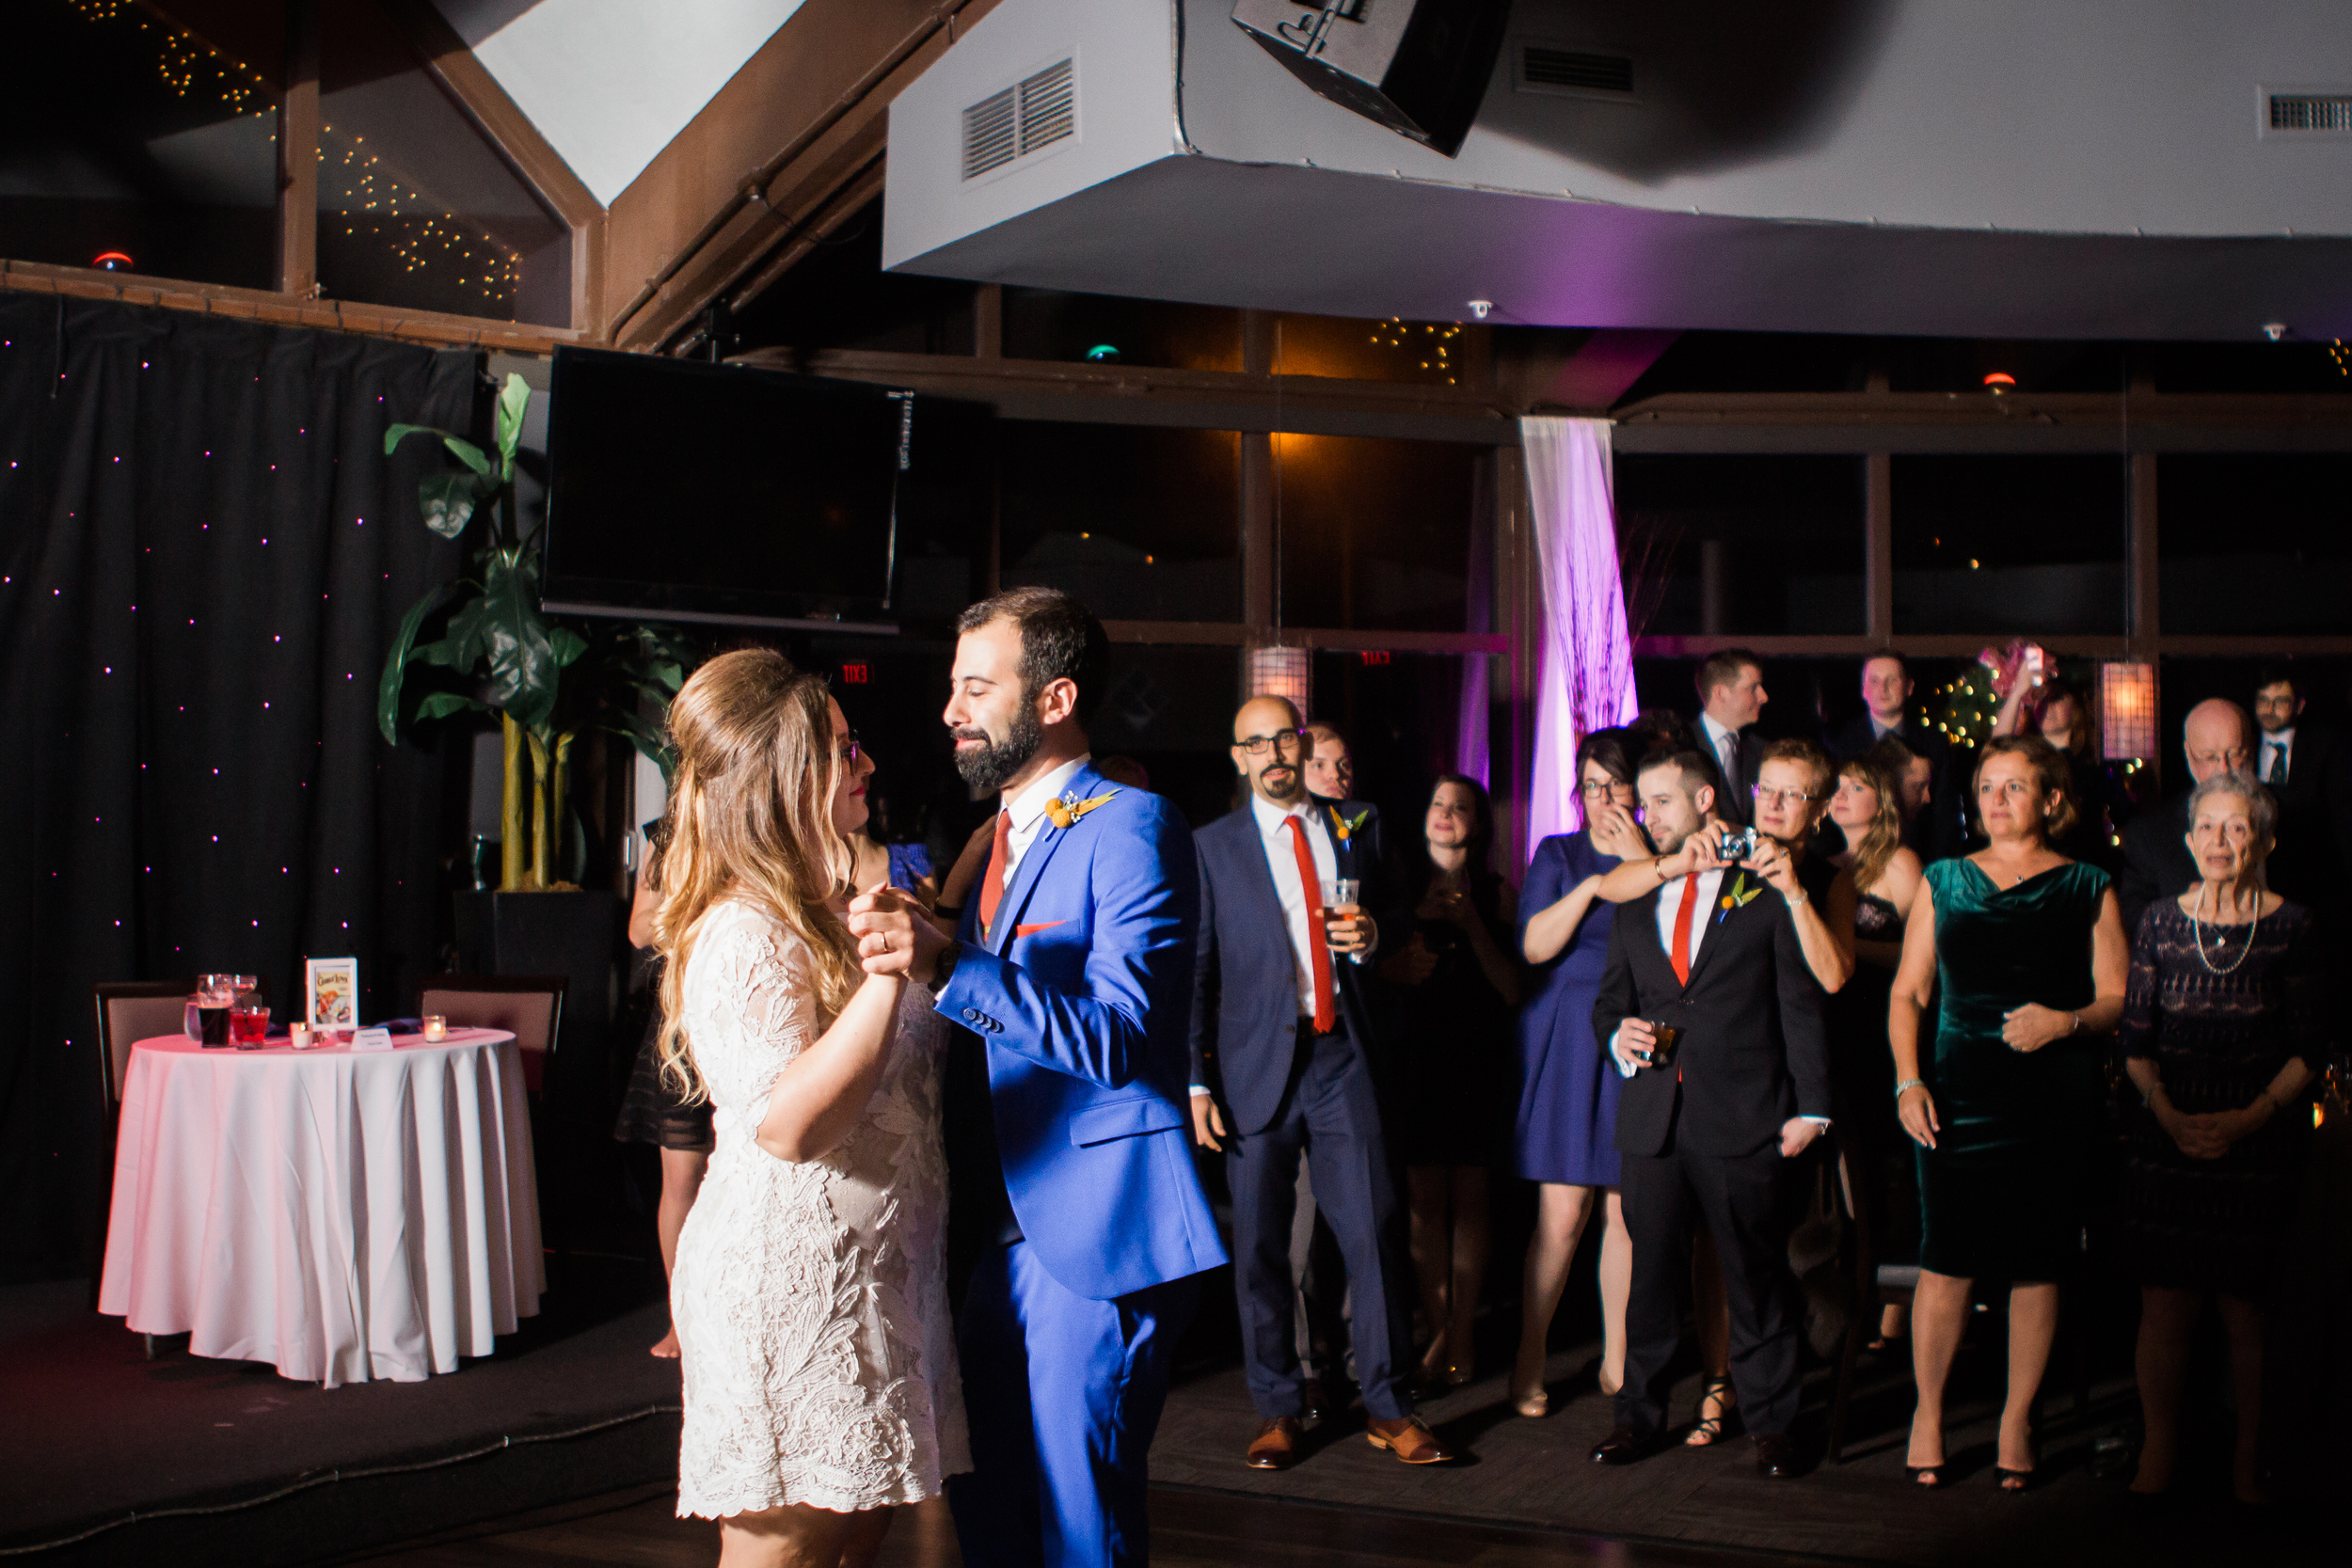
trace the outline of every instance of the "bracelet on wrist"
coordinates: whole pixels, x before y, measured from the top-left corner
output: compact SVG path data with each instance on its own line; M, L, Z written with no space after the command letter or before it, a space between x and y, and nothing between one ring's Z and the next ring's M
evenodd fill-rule
M1906 1091L1913 1087L1927 1088L1924 1080L1916 1077L1900 1080L1895 1087L1895 1096L1898 1101Z

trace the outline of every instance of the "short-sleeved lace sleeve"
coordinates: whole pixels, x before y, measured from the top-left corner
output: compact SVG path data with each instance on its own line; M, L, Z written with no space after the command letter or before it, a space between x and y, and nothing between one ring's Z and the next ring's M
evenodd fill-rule
M776 1075L818 1037L810 956L802 941L771 918L741 903L728 902L717 906L707 915L691 955L684 988L684 1021L691 1057L717 1109L739 1117L746 1132L756 1126Z

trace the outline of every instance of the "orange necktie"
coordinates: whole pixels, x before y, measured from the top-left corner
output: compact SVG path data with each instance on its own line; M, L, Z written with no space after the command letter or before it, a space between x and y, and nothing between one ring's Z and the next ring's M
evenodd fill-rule
M993 924L1004 892L1004 868L1008 856L1011 819L1009 811L1000 811L995 826L992 855L983 879L980 904L980 930L984 936Z
M1318 1034L1328 1034L1337 1026L1330 953L1325 938L1319 879L1300 819L1295 815L1285 816L1301 879L1309 923L1308 945L1310 949L1314 1000L1313 1025Z
M1682 898L1676 917L1670 952L1670 960L1679 982L1687 986L1691 970L1691 940L1694 910L1698 899L1695 872L1683 878Z

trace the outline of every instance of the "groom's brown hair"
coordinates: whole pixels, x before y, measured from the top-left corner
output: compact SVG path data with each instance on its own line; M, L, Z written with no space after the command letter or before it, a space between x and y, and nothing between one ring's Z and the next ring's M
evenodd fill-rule
M1103 699L1107 660L1107 637L1100 622L1078 599L1059 590L1038 585L1010 589L966 608L956 623L959 635L975 631L999 619L1010 619L1020 630L1022 648L1020 669L1025 699L1057 679L1071 679L1076 689L1073 714L1081 727L1088 726Z

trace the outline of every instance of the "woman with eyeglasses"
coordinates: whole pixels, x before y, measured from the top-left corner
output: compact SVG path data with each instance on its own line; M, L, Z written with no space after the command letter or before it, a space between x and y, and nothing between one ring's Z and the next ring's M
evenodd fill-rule
M1520 902L1519 949L1532 970L1530 994L1519 1017L1520 1083L1514 1143L1518 1175L1538 1184L1538 1214L1524 1265L1521 1333L1509 1391L1515 1410L1531 1418L1548 1414L1549 1399L1545 1378L1549 1333L1583 1231L1597 1210L1604 1215L1598 1281L1604 1331L1599 1389L1613 1396L1623 1380L1626 1311L1631 1278L1631 1250L1619 1198L1620 1162L1614 1145L1616 1105L1623 1081L1592 1031L1591 1016L1610 946L1613 907L1598 895L1603 876L1626 859L1650 856L1651 847L1635 818L1635 751L1628 731L1606 728L1584 736L1575 757L1584 829L1548 837L1537 847Z
M2078 1273L2090 1174L2085 1161L2099 1143L2104 1056L2098 1042L2122 1014L2128 953L2117 899L2104 870L2062 857L2051 846L2074 823L2066 758L2041 736L2007 736L1987 741L1977 767L1973 797L1986 847L1928 867L1907 927L1887 1017L1899 1118L1916 1146L1923 1229L1911 1329L1917 1396L1906 1464L1916 1485L1931 1490L1946 1484L1945 1391L1978 1277L2008 1281L2009 1378L1995 1465L2001 1491L2024 1492L2036 1476L2031 1414L2057 1330L2061 1283ZM1931 1000L1938 1006L1931 1035L1921 1030Z
M706 1180L677 1242L671 1298L682 1365L683 1413L677 1513L720 1520L722 1568L788 1562L870 1563L897 1507L938 1495L947 1474L971 1469L945 1278L946 1177L938 1084L948 1027L922 988L865 973L844 912L853 889L850 835L866 822L866 786L872 770L822 683L771 650L747 648L708 660L681 688L668 721L678 757L653 936L664 959L662 1069L689 1098L711 1102L716 1141Z
M2312 1137L2309 1085L2329 1045L2328 988L2312 916L2264 886L2264 865L2271 848L2278 808L2268 790L2242 773L2218 772L2199 784L2187 800L2188 843L2201 877L2194 888L2144 911L2136 941L2120 1033L2130 1076L2144 1102L2130 1130L2121 1202L2123 1252L2143 1291L2136 1362L2146 1432L2132 1492L2157 1495L2171 1484L2180 1452L2182 1395L2194 1329L2211 1297L2227 1330L2235 1399L2233 1492L2243 1503L2267 1502L2260 1457L2264 1306L2275 1294L2299 1208L2300 1173Z

